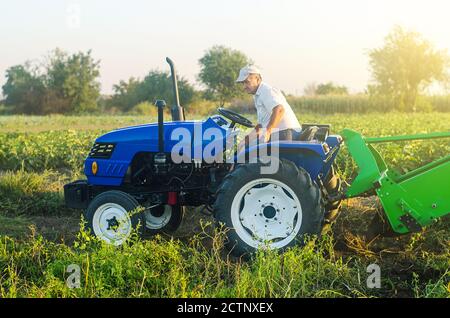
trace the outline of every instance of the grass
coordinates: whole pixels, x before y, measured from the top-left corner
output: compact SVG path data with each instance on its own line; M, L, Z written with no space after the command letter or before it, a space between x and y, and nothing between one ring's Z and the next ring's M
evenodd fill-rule
M6 236L18 240L26 240L31 233L37 233L47 240L54 242L63 242L67 244L71 244L75 241L79 228L80 217L76 214L70 214L72 215L60 216L51 216L53 217L39 215L37 216L0 216L0 232L2 236Z
M0 171L0 215L8 216L15 215L39 215L56 216L73 213L73 211L64 206L63 185L73 179L71 176L63 175L47 170L40 173L32 172L27 172L23 170L17 171Z
M202 248L201 235L194 236L188 243L158 237L149 241L137 241L123 246L118 249L103 244L87 236L81 231L73 247L47 241L39 236L33 236L25 242L18 242L5 237L0 240L0 266L6 274L0 277L0 297L312 297L367 296L368 291L358 279L358 270L362 274L363 268L351 266L335 256L329 240L311 241L304 249L295 248L282 255L272 251L261 252L250 262L231 260L224 252L222 242L223 234L217 232L212 236L213 244L211 249ZM70 264L79 265L81 274L80 288L71 289L65 284L69 274L65 271Z
M89 131L96 130L96 127L100 127L105 130L111 130L119 127L143 124L151 120L156 120L157 116L135 116L131 115L125 116L118 116L106 115L96 116L92 115L80 116L50 115L44 116L10 115L12 116L0 116L0 133L13 132L32 132L53 131L57 131L70 129L78 131Z
M368 136L399 134L426 132L449 129L448 124L450 117L450 112L418 112L414 113L384 112L376 112L368 114L350 113L322 114L304 110L295 112L301 123L313 122L320 123L331 123L333 132L338 132L344 128L349 128L357 130ZM108 131L117 128L155 122L158 118L154 115L103 115L96 115L68 116L60 115L32 116L19 115L0 116L0 133L31 133L53 131L61 131L84 132L89 131L93 132ZM204 119L206 115L186 111L186 119ZM250 120L256 121L256 114L251 113L245 114Z
M348 200L330 235L310 241L305 248L295 248L282 255L272 251L260 252L252 262L231 257L223 247L223 233L211 226L212 218L205 218L196 210L190 209L179 230L171 237L157 237L144 241L134 241L118 249L103 244L78 230L79 217L75 215L63 217L42 217L38 216L0 217L0 268L2 272L0 280L0 297L450 297L449 283L450 253L450 218L446 217L419 233L396 237L379 238L367 243L363 237L368 224L380 205L374 197ZM368 264L379 264L381 271L381 289L369 289L366 285ZM81 267L81 288L74 290L67 287L66 282L69 275L66 270L71 263Z
M0 231L1 235L10 237L18 239L25 236L23 235L28 232L28 228L30 224L28 219L20 216L10 217L0 216Z
M386 238L369 247L363 244L356 248L357 235L340 242L339 233L319 239L312 238L303 248L293 248L282 255L273 251L261 251L249 262L229 256L223 246L224 233L205 224L202 231L184 240L157 236L150 240L142 241L134 240L119 248L106 245L80 231L73 245L62 244L46 239L32 229L28 238L14 239L4 236L0 240L0 297L282 297L450 297L450 292L447 288L450 282L448 246L443 249L423 245L434 232L429 231L411 236L404 236L395 240ZM366 284L369 274L366 269L369 264L378 264L381 268L381 289L369 289ZM66 270L71 263L80 266L80 288L71 289L65 284L70 274ZM437 232L450 224L448 219L437 226ZM339 243L344 243L347 248L340 248Z

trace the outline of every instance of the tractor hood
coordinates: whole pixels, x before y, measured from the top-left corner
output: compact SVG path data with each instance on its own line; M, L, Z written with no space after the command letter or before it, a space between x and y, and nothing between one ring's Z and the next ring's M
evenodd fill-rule
M117 186L122 183L125 174L129 166L136 154L144 152L156 153L160 152L159 147L158 124L155 123L141 125L123 128L109 132L97 138L94 145L85 161L85 173L88 178L90 184L104 184ZM227 135L233 131L226 120L219 116L213 116L204 121L186 121L164 122L164 137L163 144L165 153L172 153L173 150L183 148L183 152L189 149L194 159L198 157L200 159L206 146L215 141L220 141L224 150ZM92 168L94 161L99 170L94 174ZM103 153L104 149L111 149L110 154ZM100 145L105 148L100 150ZM211 151L215 154L215 149Z
M158 146L158 123L150 123L152 124L147 124L122 128L109 132L96 139L96 143L128 144L129 145L145 145L152 148ZM206 130L210 128L214 128L219 129L224 139L226 135L227 127L222 128L213 118L209 118L204 121L186 121L164 122L164 150L170 152L171 147L180 140L180 133L184 134L189 133L192 138L196 134L200 133L203 135ZM157 151L156 147L155 149L149 149L147 150Z

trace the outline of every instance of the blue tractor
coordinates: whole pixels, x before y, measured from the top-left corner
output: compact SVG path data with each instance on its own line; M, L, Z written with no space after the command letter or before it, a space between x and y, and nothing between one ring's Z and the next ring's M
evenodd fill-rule
M120 245L129 237L134 228L141 236L175 232L180 225L186 206L201 206L227 228L227 246L235 256L251 253L263 246L281 250L301 243L306 235L320 234L324 226L333 221L339 210L340 181L333 168L333 164L342 142L341 136L329 134L330 125L304 124L299 140L287 141L274 141L249 146L238 154L235 148L231 148L231 160L223 160L226 152L217 150L213 145L227 149L230 140L234 140L239 130L238 125L253 127L252 121L228 109L218 108L218 114L201 121L185 120L184 111L179 102L176 75L173 62L167 57L171 70L175 100L175 105L171 108L172 121L164 121L163 114L164 101L157 101L159 122L114 130L97 138L84 163L85 180L78 180L63 187L67 207L84 210L87 228L96 236L111 244ZM270 162L259 160L260 152L269 153ZM276 171L263 171L276 161Z

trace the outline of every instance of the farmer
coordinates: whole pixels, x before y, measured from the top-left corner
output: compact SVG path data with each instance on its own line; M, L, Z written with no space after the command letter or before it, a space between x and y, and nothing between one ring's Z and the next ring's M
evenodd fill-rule
M247 65L241 69L236 82L242 83L245 91L253 96L257 113L257 124L255 129L246 137L250 139L256 137L262 141L267 142L270 140L271 134L278 130L279 134L279 140L289 140L296 139L300 134L301 126L292 109L279 89L270 86L266 83L262 81L261 72L255 65ZM243 144L238 147L241 149Z

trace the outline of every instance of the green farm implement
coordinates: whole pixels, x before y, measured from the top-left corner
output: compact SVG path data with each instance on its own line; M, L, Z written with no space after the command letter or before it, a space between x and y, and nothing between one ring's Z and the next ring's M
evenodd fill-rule
M450 154L444 157L422 166L405 174L401 174L389 168L379 153L372 144L381 143L442 138L450 138L450 132L397 136L373 138L364 138L361 134L349 129L344 129L341 134L350 153L359 168L358 175L346 190L344 195L348 198L362 196L366 194L376 194L380 200L392 230L396 233L401 234L420 231L425 226L433 222L438 218L450 213Z

